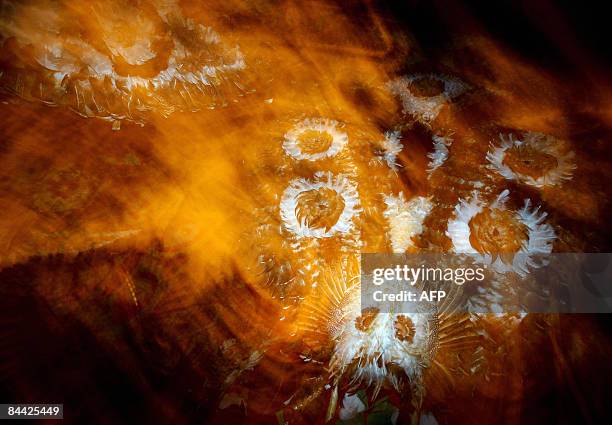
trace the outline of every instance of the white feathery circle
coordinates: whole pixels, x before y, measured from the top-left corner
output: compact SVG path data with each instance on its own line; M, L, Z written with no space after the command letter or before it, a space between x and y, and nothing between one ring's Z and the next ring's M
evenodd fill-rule
M314 176L313 180L299 178L292 180L283 193L280 204L280 213L284 228L299 239L306 238L328 238L338 234L349 234L354 228L353 218L359 215L361 210L356 185L351 182L345 175L341 174L335 176L330 172L318 171ZM329 189L335 192L344 201L344 208L335 224L327 230L321 227L312 227L304 219L300 221L298 217L298 199L300 194L311 191L317 191L322 189Z
M413 116L424 123L428 123L436 118L444 104L462 94L467 90L468 86L456 78L444 75L432 74L414 74L397 78L386 84L392 94L399 96L403 104L404 112ZM443 83L444 87L443 91L435 96L425 97L415 95L412 91L410 85L415 82L427 78L432 79Z
M514 272L521 276L525 276L530 268L537 268L541 266L534 260L534 255L551 253L553 241L556 237L554 230L551 225L543 223L548 213L540 212L540 206L532 210L530 199L525 199L523 208L515 212L514 216L516 220L524 225L527 230L527 240L523 241L520 250L514 254L511 264L504 262L499 256L495 257L488 253L482 254L473 247L470 241L471 232L470 221L485 208L506 210L505 204L509 196L509 190L504 190L495 201L489 204L479 199L478 194L474 193L470 201L463 199L455 206L455 217L449 220L446 234L451 239L453 252L463 254L469 254L482 263L492 266L494 270L500 273Z
M348 142L348 137L346 133L338 129L339 125L338 121L322 118L315 118L311 119L306 119L300 122L284 135L283 148L286 154L298 160L304 160L315 161L335 156L341 151ZM308 153L303 152L300 146L300 136L309 131L327 133L332 139L330 146L324 152Z
M563 181L571 179L576 166L574 160L574 153L566 149L565 143L550 136L541 133L527 132L522 139L515 139L511 133L506 137L502 134L499 135L501 142L500 146L493 146L486 156L491 168L507 179L521 182L539 188L561 184ZM537 178L514 171L509 166L504 163L508 148L528 146L545 154L551 155L556 159L557 163L556 167L548 171L543 175Z

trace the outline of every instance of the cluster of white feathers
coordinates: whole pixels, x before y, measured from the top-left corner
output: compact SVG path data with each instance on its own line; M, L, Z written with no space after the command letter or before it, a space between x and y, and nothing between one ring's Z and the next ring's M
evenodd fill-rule
M388 234L392 249L394 253L403 253L410 247L414 247L412 237L421 233L423 229L423 222L426 217L431 211L433 206L429 198L417 196L406 202L405 195L401 191L398 196L390 195L385 195L384 200L386 207L384 215L387 220L389 229Z
M382 143L382 147L383 153L382 158L386 163L391 170L398 170L397 157L402 150L403 149L403 145L401 141L401 132L396 130L386 132L384 139Z
M341 318L340 324L330 329L331 335L335 342L335 347L330 366L331 370L338 374L344 373L347 369L354 367L351 378L353 384L364 384L368 386L374 386L377 392L386 381L399 390L403 383L400 376L390 372L389 365L393 364L400 367L406 375L411 383L419 382L423 368L428 366L435 342L435 317L430 313L402 313L412 321L414 328L414 337L409 341L404 341L397 338L395 331L395 321L399 315L392 313L378 313L366 331L360 330L355 325L355 321L361 314L361 300L359 290L354 290L351 299L338 314Z
M430 175L438 168L445 163L448 158L449 152L449 147L452 143L452 139L448 136L443 136L435 135L432 137L434 144L434 150L428 154L428 158L430 159L427 170Z

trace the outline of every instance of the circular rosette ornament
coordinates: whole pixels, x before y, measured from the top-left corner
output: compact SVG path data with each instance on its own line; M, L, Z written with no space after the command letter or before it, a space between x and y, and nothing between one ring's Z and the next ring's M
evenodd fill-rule
M355 231L354 219L361 212L356 186L345 176L341 174L336 176L329 172L317 172L312 180L301 178L294 179L283 193L280 204L280 213L284 228L292 234L296 239L314 238L318 239L331 237L335 235L348 236Z
M463 94L468 89L467 85L456 78L444 75L432 74L415 74L407 76L400 77L389 82L387 86L392 93L400 98L405 113L410 115L423 124L428 124L437 117L444 105Z
M472 254L480 261L491 266L499 273L514 272L521 276L525 276L528 272L530 267L539 267L539 263L535 257L540 254L548 254L552 252L552 244L556 236L552 226L543 222L548 214L539 212L539 207L532 210L530 200L525 200L524 207L517 211L509 210L505 205L510 191L504 190L493 203L487 203L479 199L476 192L470 201L461 200L455 208L455 217L448 221L447 236L452 240L452 248L455 253Z
M501 146L494 146L487 154L487 158L490 167L508 180L513 180L539 188L550 186L559 185L565 181L571 179L575 168L574 155L565 142L540 133L527 132L521 139L515 139L511 133L506 137L500 134Z
M188 111L221 106L244 92L240 81L245 62L239 49L226 47L217 33L210 28L183 17L179 6L173 2L164 2L163 7L155 2L140 2L136 4L123 0L87 2L69 5L59 2L42 2L35 4L10 3L1 19L0 31L5 69L0 78L1 87L27 100L38 100L48 104L66 106L87 117L97 117L112 120L128 119L142 122L151 111L166 116L175 111Z
M298 160L303 160L316 161L321 159L334 157L343 149L348 142L348 138L347 134L339 129L340 125L337 121L323 118L307 119L300 122L284 135L283 148L286 154Z

